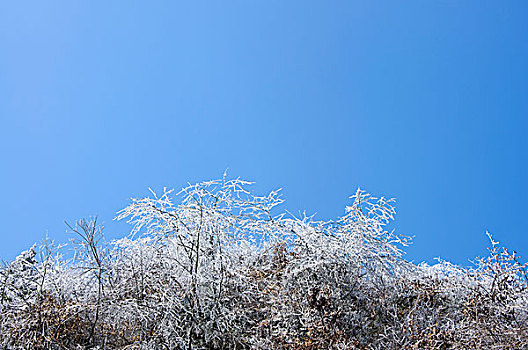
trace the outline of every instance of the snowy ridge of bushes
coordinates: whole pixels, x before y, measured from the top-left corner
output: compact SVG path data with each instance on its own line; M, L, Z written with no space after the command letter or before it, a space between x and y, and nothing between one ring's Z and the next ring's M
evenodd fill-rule
M274 207L283 202L276 190L265 196L256 196L247 189L250 183L239 179L223 179L188 186L179 193L180 203L173 203L170 190L152 198L136 199L117 216L133 224L131 236L109 243L103 242L101 229L95 219L81 220L71 229L77 233L75 257L66 260L60 253L63 248L48 241L23 253L0 270L0 349L10 349L338 349L528 349L528 298L526 265L520 263L516 255L499 246L491 237L490 255L471 268L459 267L444 261L432 266L407 262L402 256L407 239L385 229L395 213L392 200L373 197L358 189L344 216L335 221L316 221L309 217L296 218L286 214L274 215Z

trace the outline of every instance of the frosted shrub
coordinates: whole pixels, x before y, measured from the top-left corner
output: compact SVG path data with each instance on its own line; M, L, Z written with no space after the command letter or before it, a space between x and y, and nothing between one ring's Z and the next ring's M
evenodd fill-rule
M443 261L435 265L416 265L403 259L403 249L409 241L385 228L394 217L393 200L373 197L359 189L342 217L335 221L316 221L309 217L298 218L279 213L277 206L282 203L278 190L261 197L248 191L249 181L223 179L188 186L177 194L178 202L174 202L169 191L148 198L136 199L116 217L133 225L130 236L107 244L95 219L79 221L72 229L77 235L74 258L66 259L59 254L63 250L47 240L40 248L31 248L1 270L0 343L3 349L471 349L525 349L528 345L528 300L526 266L520 263L517 255L501 248L491 237L490 257L478 259L474 268L462 268Z

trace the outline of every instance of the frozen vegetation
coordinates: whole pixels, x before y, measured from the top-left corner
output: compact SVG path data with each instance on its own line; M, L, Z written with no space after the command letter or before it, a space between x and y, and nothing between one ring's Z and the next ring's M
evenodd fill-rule
M107 244L95 219L81 220L72 229L78 238L68 246L75 248L75 256L66 259L61 253L66 249L47 241L24 252L0 270L0 349L326 349L528 349L528 299L526 265L521 264L516 255L500 247L491 236L490 254L469 268L443 262L433 265L411 263L404 259L402 250L409 241L385 228L395 214L392 200L373 197L358 189L344 215L336 221L316 221L310 217L294 217L276 212L282 200L276 191L264 197L250 193L247 181L222 179L189 186L176 195L178 202L173 202L170 191L144 199L134 199L116 218L128 221L133 227L128 237Z

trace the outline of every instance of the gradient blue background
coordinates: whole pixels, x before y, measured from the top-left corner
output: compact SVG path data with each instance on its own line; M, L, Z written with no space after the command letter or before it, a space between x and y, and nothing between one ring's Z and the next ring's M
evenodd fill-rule
M398 198L396 230L416 237L406 256L414 261L430 261L439 256L464 265L474 256L486 254L488 228L500 242L528 256L527 216L528 5L526 1L213 1L65 1L46 2L3 2L0 6L0 224L0 258L8 260L48 234L61 243L69 239L64 222L96 214L106 224L108 238L121 237L130 228L125 224L112 222L115 212L126 206L130 197L148 195L148 187L159 190L166 186L179 189L188 182L219 178L227 167L230 175L256 181L255 190L262 193L282 186L287 203L282 207L293 212L304 210L326 220L341 215L348 196L359 186L374 194Z

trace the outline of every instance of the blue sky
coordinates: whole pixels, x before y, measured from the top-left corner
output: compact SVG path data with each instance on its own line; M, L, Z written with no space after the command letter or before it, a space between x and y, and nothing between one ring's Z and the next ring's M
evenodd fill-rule
M466 265L469 259L486 253L486 229L490 230L500 242L528 257L527 173L528 89L528 4L523 1L206 1L56 1L52 2L5 2L0 5L0 144L2 197L0 204L1 237L0 258L9 260L47 234L61 243L70 237L63 223L96 214L105 224L109 239L127 234L128 225L111 221L117 211L127 205L129 198L146 196L149 189L180 188L188 182L219 178L227 167L230 175L256 181L255 190L262 193L282 186L287 203L282 207L293 212L304 210L326 220L342 214L348 197L359 186L374 194L398 198L398 217L394 226L398 232L416 236L406 258L431 262L437 256Z

